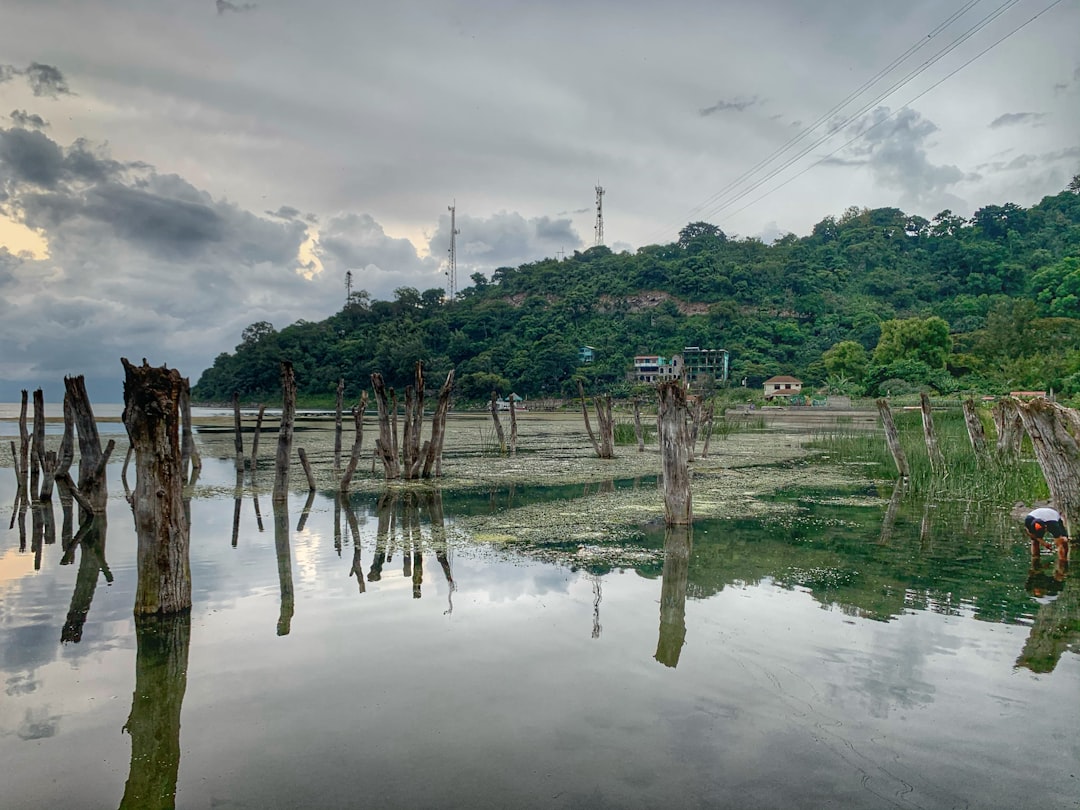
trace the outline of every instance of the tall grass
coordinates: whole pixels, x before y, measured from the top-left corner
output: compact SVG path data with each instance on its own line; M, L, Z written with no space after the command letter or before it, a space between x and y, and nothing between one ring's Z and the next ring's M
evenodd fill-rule
M986 501L1002 504L1027 503L1048 498L1048 488L1028 442L1018 462L1002 463L993 458L993 434L988 435L991 459L979 462L972 448L960 410L934 412L935 433L945 460L945 471L935 471L931 466L923 434L921 415L918 411L902 411L893 413L901 445L908 459L911 491L938 498ZM825 452L831 462L866 463L869 476L876 478L895 478L897 474L895 463L880 431L836 431L817 435L810 445Z
M637 438L633 420L617 420L613 426L614 442L617 445L636 445ZM650 424L649 420L642 418L642 426L643 440L647 444L652 443L655 432L655 424Z

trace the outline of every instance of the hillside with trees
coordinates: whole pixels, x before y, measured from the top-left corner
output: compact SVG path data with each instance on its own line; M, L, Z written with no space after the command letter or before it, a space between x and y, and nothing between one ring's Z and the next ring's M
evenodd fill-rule
M226 401L235 390L247 401L273 401L279 394L279 360L293 361L301 394L313 398L332 394L340 377L353 392L367 385L370 373L380 371L391 385L408 384L416 360L423 360L433 381L455 367L459 399L484 399L492 389L533 397L571 395L581 378L587 388L625 396L634 388L627 378L635 354L673 355L688 345L729 350L733 381L755 386L774 374L795 374L813 387L849 394L968 391L994 393L1018 389L1052 389L1067 396L1080 396L1080 178L1078 174L1064 191L1027 208L1010 203L983 206L969 220L945 210L929 221L894 208L849 209L838 217L826 216L804 238L789 234L768 245L754 238L732 239L709 222L688 223L675 242L617 254L603 246L494 272L490 281L481 274L451 302L437 289L398 288L392 301L371 300L365 292L355 293L341 311L318 323L298 322L279 330L262 321L246 328L234 352L220 354L192 391L199 401ZM579 346L594 347L595 362L579 366Z

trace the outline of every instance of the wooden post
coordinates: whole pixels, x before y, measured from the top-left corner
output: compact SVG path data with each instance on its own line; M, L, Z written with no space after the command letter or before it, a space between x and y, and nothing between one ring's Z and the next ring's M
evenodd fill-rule
M900 476L906 478L910 476L910 470L906 456L900 444L897 430L887 400L881 398L876 401L882 420L885 432L886 442L896 464Z
M137 646L135 686L130 714L124 729L131 737L131 762L120 810L156 810L174 807L180 755L180 723L182 703L185 695L190 641L190 612L161 617L135 616Z
M981 421L978 415L973 399L969 398L962 403L962 406L965 422L972 447L978 459L982 461L987 457L985 432Z
M701 457L707 459L713 428L715 402L711 401L707 406L704 419L705 437Z
M273 490L273 499L274 503L287 501L289 489L289 474L295 417L296 389L295 375L291 362L281 361L281 376L283 395L283 404L275 464L275 478Z
M511 392L510 401L510 415L511 429L509 445L509 450L511 455L516 455L517 433L516 405L514 399L514 394Z
M692 528L688 526L673 526L668 528L665 536L660 605L660 623L658 644L654 659L663 665L673 668L677 666L686 635L685 609L689 564L692 547Z
M309 488L309 492L314 492L316 489L316 484L314 476L304 448L298 448L298 454L301 464L306 476Z
M135 450L136 464L136 484L131 498L138 541L138 580L135 605L135 614L168 614L188 610L191 606L191 580L189 556L189 525L184 511L180 440L180 397L183 384L181 375L174 369L150 367L144 359L142 366L134 366L125 358L121 358L125 371L123 421Z
M665 508L665 521L668 526L689 525L692 521L692 499L688 460L688 443L686 393L679 381L661 382L658 387L658 413L660 433L659 437L662 459Z
M342 435L342 417L344 397L344 378L339 378L336 390L335 421L334 462L334 472L336 476L340 473L341 469Z
M586 429L595 451L597 457L602 458L601 448L596 436L593 431L589 415L584 392L583 384L579 379L578 383L579 395Z
M644 442L644 433L641 421L640 406L639 400L635 397L632 402L633 409L635 436L636 436L638 452L644 452L645 447Z
M354 439L349 462L344 474L341 479L339 489L341 493L347 493L361 455L363 439L363 418L368 402L368 393L363 390L358 406L354 407L352 411L354 423Z
M242 434L242 425L238 391L234 391L232 397L234 424L235 470L243 474L245 463Z
M19 478L19 490L29 499L30 439L30 435L27 424L28 391L24 389L21 393L21 403L19 419L19 433L20 437L18 466Z
M498 414L497 403L497 392L493 390L491 393L489 407L497 437L499 443L500 453L505 453L507 448L504 431Z
M1016 400L1009 398L998 400L991 411L997 432L996 453L998 460L1005 463L1013 463L1019 459L1024 431L1022 420L1017 410Z
M1030 437L1037 458L1047 483L1055 508L1062 514L1071 538L1080 530L1080 413L1042 398L1025 402L1016 401L1016 406L1026 431Z
M257 416L252 440L251 453L249 465L252 477L252 481L254 484L254 478L257 468L258 453L261 430L266 408L265 404L260 404Z
M422 478L430 478L434 466L434 476L441 477L441 464L445 433L445 424L450 405L450 401L454 380L455 371L451 369L448 373L445 381L440 391L436 408L432 420L431 438L428 453L423 466Z
M929 398L926 393L921 393L920 397L922 420L925 441L932 471L940 476L947 475L944 458L937 442Z
M41 476L45 462L45 419L43 390L39 388L33 392L33 429L30 456L30 492L32 500L42 500L41 487Z
M68 472L74 459L74 436L75 428L74 415L70 395L66 393L63 401L64 431L60 446L57 469L53 475Z
M384 464L384 474L386 479L397 479L400 475L400 469L396 452L397 442L395 435L396 429L396 414L392 425L387 391L381 374L376 372L371 375L372 386L375 394L379 423L379 437L375 442L377 454ZM396 397L394 403L396 407Z
M194 441L192 427L190 397L190 383L188 378L184 378L180 398L181 440L181 476L186 483L189 479L190 471L193 463ZM128 459L132 451L129 445ZM128 462L125 458L125 472Z

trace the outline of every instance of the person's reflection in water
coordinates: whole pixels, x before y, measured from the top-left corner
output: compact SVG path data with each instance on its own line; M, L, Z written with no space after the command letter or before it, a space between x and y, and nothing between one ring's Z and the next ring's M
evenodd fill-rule
M124 729L131 737L131 762L120 810L174 808L180 754L180 723L181 707L185 692L190 638L190 610L171 615L136 616L135 625L137 642L136 679L131 711Z
M1055 564L1051 567L1036 555L1032 560L1025 586L1026 591L1036 597L1056 597L1063 589L1068 569L1068 562L1058 557L1055 558Z
M668 528L665 538L665 552L662 576L659 637L655 660L673 669L677 666L686 635L685 618L685 607L690 555L692 547L692 528L688 526L674 526Z

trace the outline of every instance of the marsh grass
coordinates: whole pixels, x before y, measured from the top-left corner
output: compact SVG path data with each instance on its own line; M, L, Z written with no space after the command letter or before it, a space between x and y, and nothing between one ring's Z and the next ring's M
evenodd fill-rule
M637 439L633 421L631 420L620 420L615 422L614 426L614 443L617 445L636 445ZM645 444L649 444L654 440L655 429L643 417L642 422L642 427L643 437Z
M1048 498L1047 485L1027 440L1020 460L1012 464L1000 463L993 458L980 464L971 446L961 411L934 412L935 432L945 460L945 473L932 470L924 439L920 412L914 411L893 412L901 445L907 457L911 473L909 489L913 492L944 499L988 501L1009 506L1019 500L1027 504ZM830 463L858 463L868 465L867 473L874 478L896 478L896 467L880 431L836 431L816 436L809 446L822 452ZM988 443L993 456L993 429L988 432Z

